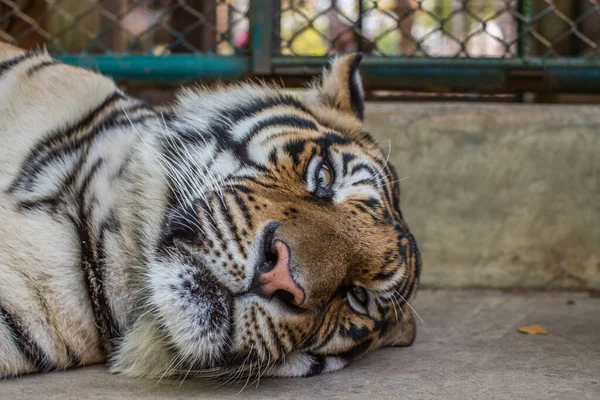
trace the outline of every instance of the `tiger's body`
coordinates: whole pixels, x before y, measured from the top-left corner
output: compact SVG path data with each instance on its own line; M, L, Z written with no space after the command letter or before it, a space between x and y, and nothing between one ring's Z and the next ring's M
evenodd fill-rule
M182 92L175 107L159 111L121 92L112 80L95 73L55 62L45 52L26 52L0 42L0 378L108 361L111 370L135 376L155 376L190 373L258 374L302 376L339 369L371 349L386 345L409 345L414 338L414 323L406 302L416 290L420 265L419 253L399 211L393 171L363 128L360 82L353 80L356 64L351 57L337 61L320 88L313 88L302 102L263 85L240 85L213 90L190 89ZM342 85L334 74L346 74Z

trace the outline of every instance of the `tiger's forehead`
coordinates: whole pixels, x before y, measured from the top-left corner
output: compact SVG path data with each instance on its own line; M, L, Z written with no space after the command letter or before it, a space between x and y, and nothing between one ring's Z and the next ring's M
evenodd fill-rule
M369 173L373 176L379 174L386 160L382 151L361 125L358 136L356 120L352 122L352 132L348 132L348 124L334 122L353 120L350 116L338 111L335 119L331 117L336 111L318 109L304 104L296 98L270 87L259 87L248 85L241 85L222 90L212 91L185 90L180 94L170 122L175 131L186 131L193 125L195 132L207 140L216 142L216 146L222 150L240 150L237 155L249 156L253 164L263 167L268 167L273 151L285 150L294 157L298 157L298 152L304 150L303 143L313 143L317 145L320 153L327 152L340 167L336 172L338 176L361 172L352 169L351 164L361 164L363 179Z
M291 128L315 135L331 130L351 134L346 136L358 136L358 142L370 145L368 150L377 152L379 150L368 133L361 134L364 128L362 122L344 112L327 107L318 107L304 103L299 99L275 87L240 84L217 90L205 90L189 89L179 92L177 103L173 110L177 115L181 127L195 126L199 131L213 131L217 128L226 130L233 141L248 142L257 134L272 126L278 126ZM346 141L346 145L352 142Z

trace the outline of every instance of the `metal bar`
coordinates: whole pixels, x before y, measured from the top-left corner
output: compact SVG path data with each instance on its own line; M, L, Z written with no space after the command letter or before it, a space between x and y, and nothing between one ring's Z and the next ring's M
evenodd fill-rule
M392 57L388 58L368 57L363 61L361 68L368 89L399 90L438 92L514 93L528 91L540 93L549 92L600 93L600 58L579 58L569 57L556 59L540 58L512 59L427 59ZM112 55L70 55L56 56L63 62L88 68L121 79L136 81L186 81L210 78L237 79L247 76L253 71L250 56L218 56L210 54L192 55L173 55L166 57L147 55L116 56ZM320 73L330 60L326 57L272 57L274 75L302 83Z
M533 51L532 44L532 37L530 33L529 35L527 29L530 25L533 17L534 11L534 7L533 0L519 0L518 5L518 10L521 15L525 18L525 23L519 21L518 57L530 57Z
M518 26L519 38L517 44L517 54L519 58L527 57L531 57L532 53L532 38L527 29L530 25L532 20L534 7L533 0L518 0L517 7L518 12L522 15L525 20L526 21L518 20ZM520 104L525 102L525 92L521 92L517 94L517 100Z
M273 21L276 3L272 0L251 0L250 7L250 23L251 41L252 63L252 70L255 75L268 75L272 73L273 39Z
M68 64L79 66L112 76L116 79L126 79L135 81L146 80L170 80L174 81L193 80L204 78L238 79L244 77L250 73L250 58L246 56L219 56L212 54L176 54L164 57L149 55L83 55L54 55L55 58Z
M600 93L600 58L562 58L558 59L536 58L514 59L408 59L397 57L382 58L370 57L365 59L361 65L361 70L366 82L366 87L370 89L427 91L432 92L479 92L486 93L549 92ZM328 58L286 57L273 57L274 73L279 76L316 75L328 62Z
M274 15L272 21L272 50L271 56L277 55L281 54L281 12L282 7L281 0L272 0Z
M600 57L579 57L543 58L527 58L523 59L515 58L428 58L406 58L399 56L388 56L384 57L374 56L363 58L361 66L365 65L386 67L393 66L433 66L437 65L442 66L472 66L477 68L499 66L539 67L548 66L579 67L600 67ZM273 64L275 68L290 67L305 67L311 69L320 68L330 62L331 58L325 57L282 56L273 58Z

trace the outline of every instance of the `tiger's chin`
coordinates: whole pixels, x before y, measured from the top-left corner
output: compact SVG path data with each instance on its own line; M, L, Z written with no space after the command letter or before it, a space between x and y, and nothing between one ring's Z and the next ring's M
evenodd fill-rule
M226 380L230 382L244 381L249 377L307 377L336 371L345 367L351 362L347 359L335 356L315 356L302 351L296 351L287 355L284 360L267 365L253 360L253 354L229 356L227 362L223 361L210 367L206 362L210 359L209 354L215 354L216 349L199 349L195 356L196 362L186 361L183 356L174 351L157 321L147 314L138 320L131 332L124 337L108 364L111 373L119 373L136 378L160 379L198 376L199 377Z
M122 339L109 363L112 371L139 377L145 376L150 377L175 376L184 373L224 367L227 359L231 358L233 298L229 290L219 283L208 269L179 255L173 253L150 264L146 279L147 293L133 329Z
M317 357L302 351L294 352L286 356L285 360L271 365L262 365L249 362L250 355L236 357L231 363L209 367L185 362L175 354L165 341L156 322L144 316L136 325L131 334L124 338L108 365L111 373L121 373L130 377L155 379L198 376L232 381L232 376L236 380L241 381L246 380L248 376L265 377L307 377L320 374L333 372L346 367L350 362L346 359L335 356Z
M240 379L250 376L271 377L304 377L338 370L348 365L348 360L334 356L317 356L301 351L295 351L278 360L272 359L258 349L249 349L236 339L236 320L242 320L245 310L259 299L253 294L236 298L218 281L208 269L180 255L171 252L168 257L152 263L147 276L149 291L140 315L133 327L118 344L108 364L111 372L124 374L129 376L156 379L171 377L194 376L229 379L234 375ZM271 312L284 313L282 307L275 302L269 305L263 304L262 309Z

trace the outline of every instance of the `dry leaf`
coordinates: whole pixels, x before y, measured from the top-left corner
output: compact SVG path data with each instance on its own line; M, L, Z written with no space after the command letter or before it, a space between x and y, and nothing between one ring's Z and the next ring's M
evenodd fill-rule
M547 334L547 330L540 325L538 324L533 324L535 325L524 326L517 328L518 332L526 334L535 335L545 335Z

